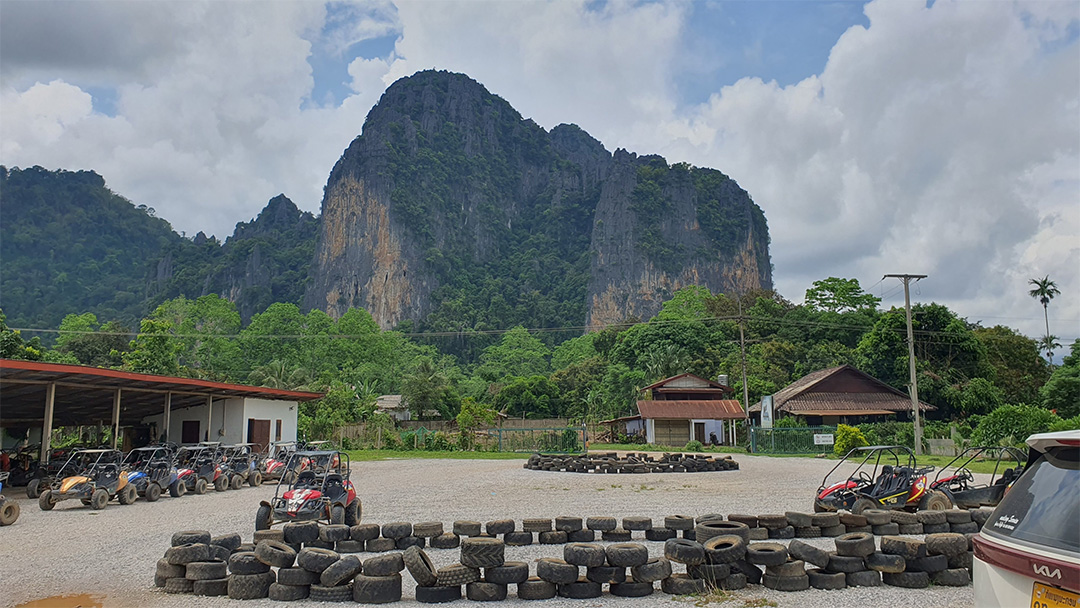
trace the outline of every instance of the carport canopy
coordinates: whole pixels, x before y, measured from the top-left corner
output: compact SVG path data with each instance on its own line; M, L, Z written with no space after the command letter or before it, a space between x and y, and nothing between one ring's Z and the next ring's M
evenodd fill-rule
M148 416L164 413L167 421L171 409L178 409L212 403L213 398L246 397L304 402L324 397L321 393L266 388L187 378L154 375L75 365L0 359L0 426L42 426L42 462L48 461L50 431L56 426L95 425L108 420L114 428L114 448L120 425L136 425Z

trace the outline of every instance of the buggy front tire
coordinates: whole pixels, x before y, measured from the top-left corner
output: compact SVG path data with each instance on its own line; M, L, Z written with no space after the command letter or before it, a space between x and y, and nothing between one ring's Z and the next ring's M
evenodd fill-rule
M95 510L100 510L104 509L108 502L110 497L107 491L99 488L93 492L91 499L91 508Z
M332 505L330 511L330 524L345 524L345 507L338 505Z
M32 499L40 497L41 491L40 493L41 479L33 479L29 481L26 489L27 497Z
M857 515L862 514L862 512L868 509L874 509L879 506L872 500L865 498L858 498L852 506L851 513Z
M265 505L260 505L257 511L255 522L255 531L270 529L272 513L270 507Z
M920 511L944 511L952 508L952 503L945 493L938 490L930 490L921 499L918 507Z
M52 499L51 495L51 491L46 490L38 496L38 501L40 509L44 511L48 511L53 509L56 503Z
M345 524L351 526L359 524L361 520L362 512L362 505L359 498L355 498L354 501L347 506L345 512Z
M124 488L118 491L117 496L118 500L121 505L129 505L135 503L138 497L138 492L134 485L128 483Z
M160 497L162 493L162 488L156 483L150 483L147 487L145 492L144 497L147 502L153 502L157 501Z
M223 474L214 480L214 489L219 492L224 492L230 488L230 481L228 477Z
M186 492L187 488L185 483L180 480L175 480L169 487L169 493L171 497L176 498L183 496Z
M249 475L248 480L248 484L252 487L259 487L262 483L262 476L261 472L255 471Z
M13 524L18 519L20 512L20 508L18 504L12 501L5 500L0 505L0 526L7 526Z
M243 478L239 475L234 475L230 481L231 489L238 490L242 488L244 484Z
M195 483L194 490L196 494L206 494L208 486L207 480L200 478Z

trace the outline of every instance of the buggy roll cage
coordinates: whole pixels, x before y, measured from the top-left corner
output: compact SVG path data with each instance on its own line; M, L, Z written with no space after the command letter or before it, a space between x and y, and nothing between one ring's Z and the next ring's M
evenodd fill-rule
M79 449L73 451L65 462L55 473L55 478L59 480L69 476L83 475L90 476L97 471L105 471L112 468L118 473L123 462L123 454L119 450L109 449Z
M819 491L829 486L829 479L842 465L850 460L863 456L858 465L847 477L848 481L865 484L866 488L861 492L868 494L881 494L903 486L906 480L909 486L912 478L933 472L933 465L917 468L915 456L911 449L905 446L891 445L877 445L853 448L827 473L822 482ZM863 468L868 465L873 460L872 472L868 474Z
M133 468L147 467L159 463L171 466L175 459L176 452L165 445L150 445L131 450L122 461L123 464Z
M989 485L998 485L1007 484L1016 478L1023 469L1027 459L1025 454L1017 448L1005 446L973 446L962 451L955 458L940 469L932 482L931 487L936 487L939 483L950 481L949 477L954 477L959 482L974 482L974 477L968 467L972 462L981 457L985 460L993 459L995 464ZM1016 466L1011 468L1006 467L998 476L999 469L1006 460L1014 462Z
M340 486L344 492L344 483L349 480L351 472L351 463L348 455L344 452L332 451L299 451L292 454L286 464L286 470L290 470L294 466L299 467L301 461L307 459L310 464L309 468L299 473L293 483L287 484L279 482L275 490L274 500L281 498L282 489L299 488L318 490L325 496L328 494L327 490L336 485Z

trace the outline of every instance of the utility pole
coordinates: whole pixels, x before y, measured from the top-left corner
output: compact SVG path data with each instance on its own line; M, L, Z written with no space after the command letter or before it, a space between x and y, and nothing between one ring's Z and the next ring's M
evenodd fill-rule
M917 281L927 277L927 275L895 274L886 274L882 278L896 278L902 280L904 287L905 297L906 320L909 354L909 367L910 379L909 392L913 410L915 451L915 455L922 455L922 446L921 442L922 436L920 420L918 393L917 385L912 323L909 289L909 284L912 279Z
M740 346L741 357L742 379L744 398L743 404L744 408L744 415L748 425L749 418L748 407L749 409L748 398L747 370L746 363L745 346L744 325L744 320L741 302L741 294L737 297L739 316Z

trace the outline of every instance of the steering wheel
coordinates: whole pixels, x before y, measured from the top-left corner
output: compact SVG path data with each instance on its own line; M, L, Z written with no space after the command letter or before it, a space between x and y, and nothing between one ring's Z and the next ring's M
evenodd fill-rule
M867 483L868 484L872 484L873 480L870 476L866 471L860 471L858 477L858 481Z

